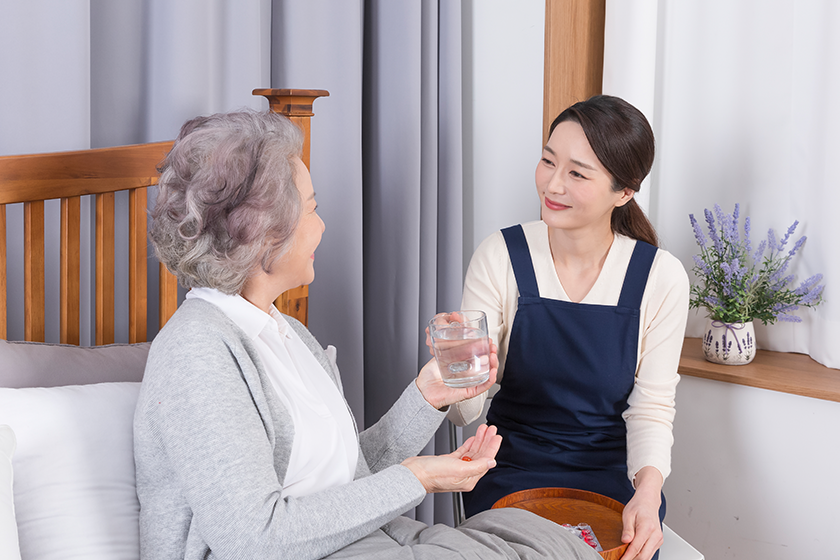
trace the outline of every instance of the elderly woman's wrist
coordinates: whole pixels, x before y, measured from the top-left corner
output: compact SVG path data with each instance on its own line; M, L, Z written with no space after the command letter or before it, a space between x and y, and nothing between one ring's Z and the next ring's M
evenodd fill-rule
M419 377L414 379L414 384L424 401L431 407L437 410L441 410L441 406L445 406L448 410L448 405L443 405L430 397L424 389L422 382Z

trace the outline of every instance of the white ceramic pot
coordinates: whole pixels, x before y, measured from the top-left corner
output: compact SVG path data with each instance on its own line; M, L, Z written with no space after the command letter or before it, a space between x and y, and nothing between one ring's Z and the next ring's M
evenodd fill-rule
M756 349L754 327L752 320L745 323L726 323L707 318L703 339L703 349L706 360L715 363L735 365L743 365L751 362L755 355Z

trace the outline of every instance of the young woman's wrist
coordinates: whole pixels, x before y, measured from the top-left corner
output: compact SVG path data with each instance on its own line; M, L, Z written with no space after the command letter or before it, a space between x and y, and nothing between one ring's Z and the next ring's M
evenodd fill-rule
M664 479L661 473L656 467L650 466L646 466L639 470L636 474L633 480L633 484L637 492L641 491L646 492L657 493L661 492Z

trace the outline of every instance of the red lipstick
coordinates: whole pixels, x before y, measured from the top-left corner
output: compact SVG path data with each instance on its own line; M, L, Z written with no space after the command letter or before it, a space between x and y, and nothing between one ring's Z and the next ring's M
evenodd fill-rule
M544 197L544 202L546 207L551 210L562 210L570 208L570 206L558 203L552 202L548 197Z

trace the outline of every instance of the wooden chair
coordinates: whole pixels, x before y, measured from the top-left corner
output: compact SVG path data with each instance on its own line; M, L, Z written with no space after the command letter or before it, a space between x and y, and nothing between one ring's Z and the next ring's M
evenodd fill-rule
M0 338L7 339L7 268L6 204L22 203L24 216L24 340L45 341L45 200L60 199L60 342L78 345L80 341L81 197L89 194L95 196L95 238L94 265L95 345L114 343L115 192L128 191L129 268L128 305L129 343L148 341L147 230L147 189L158 182L157 168L172 145L172 141L146 144L77 151L0 157ZM323 90L257 89L252 93L268 98L270 110L286 115L304 131L305 140L302 159L309 168L310 142L310 121L314 99L330 94ZM177 309L177 280L161 264L159 275L159 328ZM302 286L283 294L277 301L278 309L306 323L308 312L308 287Z

